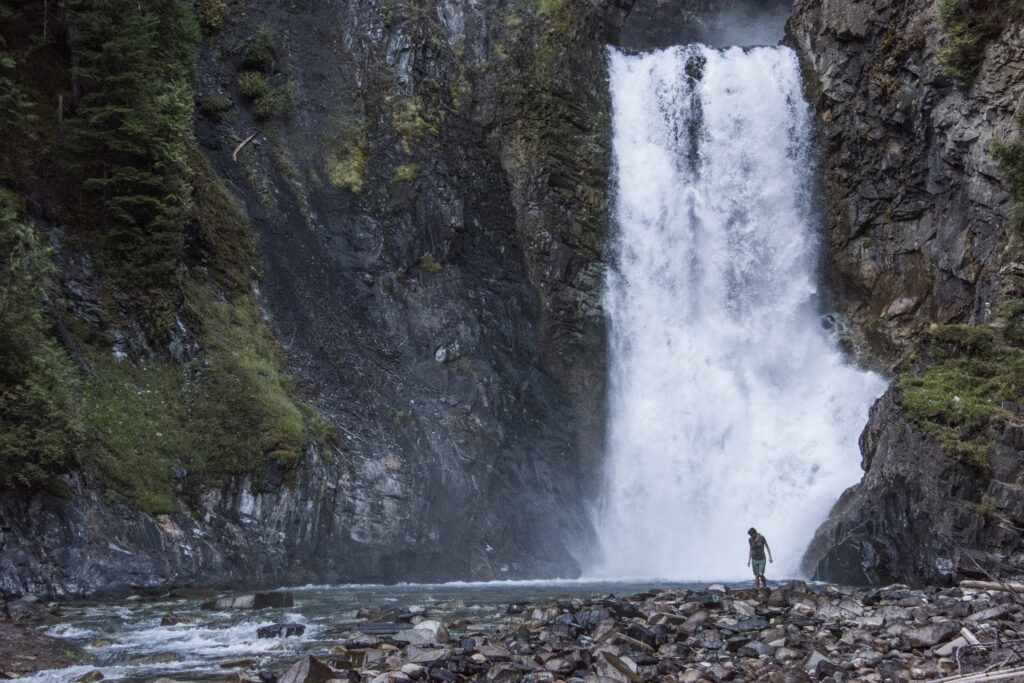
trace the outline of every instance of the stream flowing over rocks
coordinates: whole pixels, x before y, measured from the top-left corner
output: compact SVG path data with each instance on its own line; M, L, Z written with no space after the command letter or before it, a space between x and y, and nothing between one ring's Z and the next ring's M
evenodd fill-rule
M1015 671L1024 659L1024 603L1020 595L999 586L913 590L899 584L871 590L791 582L768 589L732 589L718 583L699 590L657 589L621 598L607 593L586 598L568 597L530 604L513 601L502 605L501 614L448 618L462 600L428 606L397 606L386 610L362 608L348 631L297 660L268 671L243 661L221 665L230 670L217 680L236 683L324 683L328 681L369 681L376 683L415 681L459 682L463 681L600 683L762 681L793 683L805 681L891 681L932 680L988 670ZM28 672L15 651L21 641L6 639L0 647L0 676ZM281 623L259 636L285 643L302 630ZM78 681L103 680L103 671L80 663ZM43 666L66 666L69 662L43 658ZM258 595L239 601L248 604L259 601ZM165 653L164 660L175 662L175 653ZM80 650L67 648L68 657Z

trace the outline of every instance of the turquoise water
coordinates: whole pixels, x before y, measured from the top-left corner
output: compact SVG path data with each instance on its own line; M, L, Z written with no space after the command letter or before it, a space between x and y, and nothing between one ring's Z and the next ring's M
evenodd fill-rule
M307 586L290 589L296 601L292 608L251 611L203 611L200 599L142 599L108 603L74 604L63 607L61 616L42 627L47 634L67 638L96 657L98 665L47 671L21 681L67 683L93 669L101 669L106 680L143 681L161 676L192 680L218 680L251 662L249 668L274 672L306 654L322 657L367 619L356 615L364 608L379 612L424 610L428 618L465 625L450 629L453 641L468 633L491 633L521 622L522 615L507 615L509 603L534 604L561 597L626 596L654 589L701 589L708 584L633 583L598 581L531 581L523 582ZM306 627L301 637L258 639L256 629L275 623L297 623ZM162 617L172 612L190 623L161 627ZM733 587L748 587L750 581Z

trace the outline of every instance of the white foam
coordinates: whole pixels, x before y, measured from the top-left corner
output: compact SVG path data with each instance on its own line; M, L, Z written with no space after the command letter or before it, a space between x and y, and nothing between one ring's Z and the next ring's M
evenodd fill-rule
M609 454L603 498L596 516L604 554L591 573L600 577L702 581L748 578L746 529L753 525L765 534L777 560L769 576L796 576L801 553L837 496L860 477L857 439L871 403L885 387L881 379L846 364L821 326L815 306L817 247L809 194L815 166L810 155L811 127L795 54L787 48L713 50L696 44L634 57L610 50L609 63L613 104L617 234L605 298L610 332Z

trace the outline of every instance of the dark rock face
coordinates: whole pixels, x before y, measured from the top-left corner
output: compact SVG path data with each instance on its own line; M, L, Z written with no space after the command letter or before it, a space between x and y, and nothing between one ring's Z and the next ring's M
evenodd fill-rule
M198 108L195 137L259 234L266 276L258 284L260 301L302 393L337 427L341 442L332 452L306 453L293 485L269 470L262 486L245 477L199 493L170 516L153 519L128 506L107 503L87 471L68 479L73 500L17 492L0 500L0 592L66 596L122 593L184 584L263 585L300 581L383 581L571 575L579 570L570 545L591 546L592 533L583 508L585 486L597 469L603 432L604 339L600 309L600 254L606 221L608 113L603 46L613 40L632 2L566 4L544 10L531 2L418 2L282 3L266 0L233 5L224 28L203 40L195 99L229 101L228 111ZM272 33L274 48L262 75L278 98L277 110L258 112L237 85L247 47L259 30Z
M811 577L851 585L902 583L917 585L950 583L954 577L985 577L985 571L1004 576L1018 574L1024 562L1024 542L1017 531L1024 509L1017 480L1021 470L1021 456L1016 447L1021 429L1015 426L999 436L1001 444L989 473L945 455L936 442L907 421L901 410L899 390L892 389L872 407L870 420L860 440L866 474L861 482L843 495L825 524L819 530L804 559L803 570Z
M987 151L991 140L1009 140L1015 128L1012 119L1023 81L1020 27L1011 25L989 45L981 72L968 89L957 88L945 75L937 54L945 39L938 18L938 3L922 0L899 2L880 0L852 3L835 0L796 0L786 39L800 53L811 103L818 112L825 152L829 268L835 307L856 326L854 343L881 368L893 360L923 328L934 322L985 322L989 317L1010 202L994 159Z
M714 47L774 45L782 40L784 25L792 10L793 0L638 0L627 17L618 44L629 49L648 50L695 42L700 42Z

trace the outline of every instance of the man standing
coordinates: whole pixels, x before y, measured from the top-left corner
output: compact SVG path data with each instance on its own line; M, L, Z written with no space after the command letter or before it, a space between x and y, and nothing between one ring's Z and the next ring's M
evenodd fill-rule
M764 574L766 565L765 558L765 552L767 551L768 561L773 562L771 551L764 536L759 534L752 526L748 531L750 548L748 558L747 567L753 565L753 571L755 578L755 589L762 587L767 588L767 583Z

